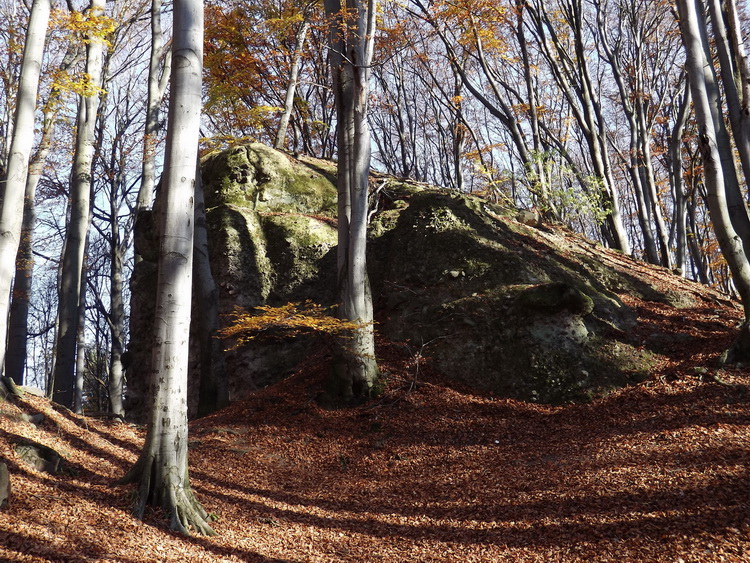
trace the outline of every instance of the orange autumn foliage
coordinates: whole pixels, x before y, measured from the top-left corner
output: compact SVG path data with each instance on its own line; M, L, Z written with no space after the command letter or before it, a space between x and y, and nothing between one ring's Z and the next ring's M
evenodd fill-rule
M218 335L223 338L235 338L235 347L245 344L262 334L266 336L291 337L307 334L314 334L339 337L358 329L362 328L363 324L355 321L342 320L330 315L330 308L321 305L308 300L303 302L292 302L278 307L268 306L259 306L255 308L255 313L236 307L232 313L225 316L232 320L228 326L218 331Z

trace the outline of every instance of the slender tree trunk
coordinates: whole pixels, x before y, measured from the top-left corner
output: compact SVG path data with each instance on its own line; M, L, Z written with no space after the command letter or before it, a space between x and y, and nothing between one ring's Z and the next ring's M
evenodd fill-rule
M544 218L553 221L560 220L559 213L549 191L549 182L547 165L550 157L546 152L542 139L539 112L538 108L540 107L538 87L532 71L533 66L529 54L525 31L524 14L524 0L516 0L517 17L516 34L518 40L524 72L525 89L529 107L528 116L532 136L533 148L532 160L533 164L533 180L531 184L531 190L537 198L537 204Z
M453 105L455 110L451 118L452 138L452 147L453 180L454 188L460 192L464 191L465 182L462 167L462 159L466 137L466 130L463 121L463 103L461 99L463 87L463 80L458 72L456 72L454 66L454 77L453 100L455 100Z
M62 259L62 273L59 291L59 318L53 400L68 407L73 407L74 392L76 345L79 323L79 308L84 305L80 301L86 242L91 209L92 175L94 152L95 129L99 106L104 48L104 37L93 34L88 37L86 69L94 93L80 96L78 109L76 143L70 186L69 212L64 253ZM104 16L105 0L92 0L87 13L91 18Z
M286 92L284 106L274 144L275 149L280 150L284 148L287 129L293 111L297 85L302 59L304 45L310 25L305 13L304 18L296 35L295 40L295 49L292 55L291 69Z
M110 286L111 290L110 299L111 309L109 316L111 347L109 362L108 392L110 413L122 417L125 413L123 403L124 373L122 362L122 356L124 352L125 324L125 311L123 297L123 281L122 276L124 247L120 235L120 227L117 220L117 212L116 197L111 198L111 214L112 218L110 230L112 249L110 269Z
M675 202L673 220L675 232L675 265L685 276L687 273L687 215L688 209L682 173L682 161L681 154L683 142L682 138L686 123L690 104L690 87L686 84L676 116L676 121L669 138L667 154L670 182Z
M195 214L194 205L197 153L200 125L203 24L203 6L201 0L176 0L174 10L173 60L162 198L157 211L160 240L152 370L153 401L151 405L147 435L140 458L120 482L139 482L139 489L135 512L141 518L148 503L162 507L170 517L170 528L187 534L191 528L202 534L214 534L208 523L209 517L193 493L189 483L188 460L187 383L192 287L194 225Z
M7 172L5 178L0 178L0 355L0 370L5 362L10 293L15 261L20 241L29 162L34 135L34 115L46 33L50 11L50 0L35 0L32 6L24 52L17 98L14 128L10 147Z
M73 411L78 414L83 414L83 407L86 361L85 333L86 315L86 309L83 305L78 308L79 318L77 328L75 366L75 381ZM84 260L82 268L81 277L82 281L80 289L80 303L85 304L87 268Z
M723 183L729 215L734 230L742 241L746 255L750 255L750 218L743 194L738 180L735 159L735 151L725 124L722 108L722 100L714 66L711 44L721 43L721 37L709 38L704 10L704 3L700 1L693 4L694 9L691 15L695 17L696 33L695 46L702 49L701 59L706 62L700 69L701 81L707 100L706 105L707 117L712 121L717 154L715 155L719 158L718 169L723 175ZM729 92L733 91L731 72L728 80ZM693 89L694 105L699 103L696 99L691 76L691 85Z
M567 100L587 145L595 178L601 184L596 187L609 210L601 230L605 241L611 246L627 254L632 251L624 228L618 195L612 175L607 150L607 135L605 123L595 96L596 91L592 83L588 60L589 54L584 43L583 30L582 0L570 0L563 3L562 9L551 18L545 1L539 0L527 1L526 9L533 21L533 29L556 82ZM562 42L555 31L560 25L551 21L562 16L572 31L573 49Z
M171 51L164 52L161 24L161 0L152 0L151 7L151 47L149 63L147 108L143 147L142 180L137 199L137 210L151 209L153 202L153 196L156 183L156 158L157 138L159 131L159 110L166 88L170 72L171 60ZM164 66L160 76L159 67L163 56L164 58Z
M725 19L721 4L727 4L719 0L708 0L708 9L711 19L715 46L718 55L719 65L726 100L727 112L734 139L736 150L746 182L750 182L750 113L748 113L748 105L750 101L742 97L747 95L747 89L750 85L740 83L743 78L747 79L748 72L746 66L747 62L743 56L744 52L744 47L741 41L737 43L738 30L732 29L736 23L735 17L731 14ZM732 10L735 15L737 10Z
M366 6L358 0L348 0L345 6L338 0L325 0L325 8L330 21L330 57L336 106L338 138L338 255L337 259L339 300L338 313L339 318L359 323L360 327L340 339L333 362L332 379L335 393L346 401L358 401L372 396L378 373L374 347L372 300L366 265L366 239L370 158L370 133L367 118L368 84L373 52L376 14L376 0L369 0Z
M29 307L34 265L32 250L33 234L36 218L35 201L36 189L43 172L47 157L51 149L57 117L57 110L62 91L58 88L53 88L47 101L40 143L29 165L25 195L25 203L21 238L17 256L9 323L8 350L6 358L5 374L21 385L23 381L27 355L27 339ZM78 59L79 47L71 41L59 69L66 70Z
M204 416L223 408L229 404L229 388L222 341L216 335L219 325L219 291L212 274L209 258L209 253L204 196L200 173L200 165L196 172L195 195L195 211L194 274L195 310L194 327L198 336L200 353L200 381L198 411L198 416Z

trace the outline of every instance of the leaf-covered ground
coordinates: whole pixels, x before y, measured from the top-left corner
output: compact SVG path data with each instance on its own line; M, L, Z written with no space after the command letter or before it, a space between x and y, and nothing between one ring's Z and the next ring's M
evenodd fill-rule
M191 475L193 487L207 510L217 516L215 537L187 537L169 532L158 510L150 511L143 523L130 516L133 486L110 486L135 461L143 438L143 428L102 419L77 416L33 396L0 405L0 453L12 471L11 505L0 513L0 559L12 561L282 561L305 562L358 561L750 561L750 372L739 368L716 369L716 357L728 346L739 321L739 311L705 290L700 306L678 310L663 304L629 301L640 313L638 328L625 337L661 351L649 380L586 405L549 407L492 398L450 386L405 348L384 342L377 353L388 376L387 393L377 401L349 410L325 411L315 401L327 368L324 355L309 358L296 375L191 426ZM57 477L28 468L14 453L12 442L22 437L50 445L65 456L68 471ZM38 427L20 419L21 409L47 417Z

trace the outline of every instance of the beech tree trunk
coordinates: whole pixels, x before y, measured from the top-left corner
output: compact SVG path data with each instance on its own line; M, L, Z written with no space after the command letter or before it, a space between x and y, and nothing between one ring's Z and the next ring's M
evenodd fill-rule
M123 282L122 275L124 254L126 249L121 239L120 228L117 219L117 197L110 197L112 219L110 230L112 248L110 270L110 299L111 309L109 317L111 344L109 363L108 394L110 413L122 417L125 413L123 403L124 371L122 361L124 350L125 328L125 310L123 296Z
M75 371L74 398L73 409L76 414L83 414L83 400L85 379L84 379L86 364L85 334L86 311L85 306L79 306L78 311L79 318L78 322L76 342ZM80 289L80 303L85 303L86 285L87 269L85 263L81 275L82 282Z
M748 79L747 62L739 28L739 23L736 18L736 8L733 1L708 0L708 6L723 85L729 121L732 131L736 150L746 182L750 180L750 115L748 111L750 102L747 98L749 85L740 81ZM723 10L720 4L724 4L728 11Z
M292 55L291 67L285 97L284 107L274 144L274 148L278 150L283 149L289 122L293 111L299 73L302 60L303 49L307 34L310 24L305 13L295 38L295 49Z
M216 333L219 328L219 291L212 274L210 263L204 197L200 173L200 165L196 170L195 200L194 275L195 309L196 317L192 320L198 337L200 354L200 376L198 416L205 416L229 405L229 389L222 340L217 337Z
M711 106L718 98L711 98L711 91L716 88L713 72L709 72L710 64L706 57L707 47L704 31L700 23L700 0L678 0L677 4L679 11L681 32L686 51L686 65L693 99L698 130L698 140L704 166L704 173L709 211L718 243L731 271L734 283L742 300L746 319L750 316L750 266L742 241L736 232L728 209L725 180L729 174L736 175L733 161L729 162L722 158L718 144L715 117L721 108ZM732 170L725 170L728 165Z
M152 208L155 182L157 136L159 131L159 109L169 78L171 62L171 51L164 52L161 24L161 0L152 0L151 7L151 47L149 65L147 106L143 148L142 179L137 199L137 211ZM161 74L159 70L162 57L165 59Z
M4 178L0 179L0 370L3 366L5 361L11 285L14 273L14 266L20 240L29 163L34 136L35 108L47 27L51 8L49 0L35 0L32 6L24 50L16 107L14 127L10 146L7 172Z
M369 0L365 6L360 0L347 0L345 6L338 0L325 0L325 8L329 19L330 57L336 106L338 150L338 249L337 258L339 303L337 313L340 319L357 322L359 327L340 338L334 356L332 374L334 393L347 402L364 400L372 396L378 373L374 345L372 299L366 264L366 241L370 160L370 133L367 119L368 85L373 52L376 14L376 0Z
M78 336L83 278L86 242L90 222L93 162L95 151L95 129L100 100L99 90L102 85L102 70L105 42L103 37L93 33L87 39L87 51L86 70L93 93L80 96L78 109L75 152L70 182L69 211L59 291L58 321L53 397L56 402L69 407L73 407L76 357L76 345ZM104 15L105 0L92 0L87 12L88 17L100 17Z
M669 142L667 150L667 159L669 171L670 184L674 199L673 221L675 254L675 266L684 277L687 273L687 215L688 211L687 198L684 186L681 155L682 151L682 138L687 120L690 103L690 85L685 85L676 116L676 121L669 137Z
M139 482L135 514L142 518L148 503L162 507L169 516L171 529L185 533L192 529L201 534L213 534L208 516L190 488L188 467L187 378L192 289L195 185L198 142L200 132L201 82L203 47L203 6L201 0L176 0L174 7L174 30L171 85L166 151L161 200L156 211L160 240L151 381L153 395L145 444L138 460L120 482Z
M35 199L36 190L52 145L60 98L63 91L59 88L53 88L46 103L40 143L29 165L26 186L24 211L20 243L17 255L9 322L8 351L6 358L5 374L10 377L19 385L23 384L27 354L28 315L33 277L34 261L32 252L33 232L36 220ZM60 70L65 71L77 60L79 51L78 45L71 41L68 45Z

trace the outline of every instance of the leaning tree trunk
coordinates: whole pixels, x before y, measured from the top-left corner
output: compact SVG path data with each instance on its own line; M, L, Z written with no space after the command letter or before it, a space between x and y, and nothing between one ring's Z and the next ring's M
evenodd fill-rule
M335 394L347 402L363 400L371 396L378 376L378 370L375 357L372 300L366 265L366 240L370 153L370 133L367 118L368 84L373 51L376 13L376 0L369 0L365 7L359 0L348 0L344 7L339 0L325 0L325 10L330 19L330 58L336 107L338 135L338 244L337 258L339 302L337 314L343 320L352 321L360 325L339 339L333 362L332 379Z
M744 144L741 136L735 136L735 144L733 145L724 120L724 109L728 110L731 118L735 104L731 93L736 91L732 76L727 76L727 82L724 86L725 93L730 94L727 99L728 107L723 109L721 93L713 64L713 45L722 45L721 37L714 32L714 36L709 39L703 1L693 4L694 9L691 17L695 17L696 39L696 46L702 49L701 59L705 62L700 70L707 100L706 109L708 113L707 118L712 120L717 153L719 160L718 167L724 176L723 181L727 205L733 228L742 241L746 255L750 255L750 217L737 175L735 154L744 154Z
M294 106L294 101L296 94L299 72L301 65L305 40L310 26L307 13L304 13L302 22L297 32L295 39L295 48L292 54L291 68L286 90L284 106L274 144L274 148L278 150L282 150L285 144L286 134Z
M21 231L29 161L34 137L34 115L46 33L50 12L50 0L35 0L32 6L24 52L16 106L14 129L11 142L7 173L4 182L0 177L0 250L0 311L0 371L5 361L10 292Z
M722 10L721 0L708 0L708 9L711 19L715 46L726 99L726 111L733 135L736 150L746 181L750 181L750 117L748 113L747 84L743 84L742 80L747 78L746 58L744 56L744 47L741 41L737 42L738 30L733 28L740 23L736 21L734 7L730 6L729 12Z
M83 278L85 251L91 208L92 172L95 149L95 128L99 106L102 81L102 70L105 39L98 30L88 35L86 71L90 81L84 93L80 96L77 119L76 142L70 185L69 206L70 211L67 225L65 246L62 261L62 271L59 295L58 326L53 398L56 402L69 407L73 406L76 357L76 347L79 325ZM92 0L86 15L91 19L104 16L105 0Z
M686 66L690 83L698 128L698 140L704 166L704 173L709 211L718 243L731 272L735 286L741 298L746 319L739 336L730 350L730 361L737 361L750 356L750 333L748 322L750 315L750 265L742 242L735 230L728 209L725 180L729 174L736 174L733 163L727 163L720 154L714 117L720 108L712 107L710 93L717 86L713 81L713 73L706 70L710 64L706 57L707 47L699 21L698 0L678 0L681 32L686 51ZM723 169L731 164L732 170Z
M139 459L120 482L139 482L135 514L142 518L148 503L163 507L169 516L171 529L186 533L192 528L202 534L214 534L208 523L209 517L194 495L189 484L188 457L187 384L193 258L195 177L200 121L203 24L203 8L201 0L176 0L174 7L174 31L169 119L161 200L157 216L160 238L151 386L153 393L147 436Z

